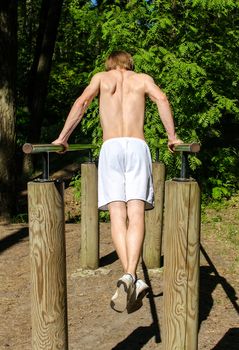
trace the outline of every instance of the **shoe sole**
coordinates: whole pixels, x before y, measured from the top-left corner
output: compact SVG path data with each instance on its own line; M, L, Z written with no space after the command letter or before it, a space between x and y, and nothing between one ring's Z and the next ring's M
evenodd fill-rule
M112 297L110 305L112 309L118 312L122 313L126 309L127 305L128 288L126 284L122 281L119 281L117 285L117 289L116 293L117 293L116 297L113 299Z
M143 298L148 294L149 290L149 288L147 288L141 292L138 296L134 303L133 303L129 305L128 304L127 310L128 314L132 313L140 309L143 305Z

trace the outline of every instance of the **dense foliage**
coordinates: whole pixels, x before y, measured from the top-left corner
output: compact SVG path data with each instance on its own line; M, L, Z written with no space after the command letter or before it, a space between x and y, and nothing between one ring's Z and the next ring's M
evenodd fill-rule
M53 66L51 72L46 111L42 131L42 141L49 142L56 137L75 98L81 93L93 74L104 69L104 60L113 49L123 49L128 51L134 56L135 70L150 74L166 93L172 106L178 135L186 142L199 141L202 145L202 150L198 157L190 157L191 174L203 183L203 192L215 199L227 198L238 188L239 150L238 146L239 116L238 91L239 73L239 3L229 0L187 0L183 1L171 0L138 1L134 0L124 1L120 0L112 1L107 0L97 1L65 0L55 49ZM24 90L32 58L31 51L35 44L37 7L32 6L38 2L31 0L28 10L28 18L20 11L19 40L21 44L19 52L19 78L18 135L19 143L23 142L26 136L24 127L28 122L28 118ZM156 158L156 149L160 149L160 159L167 164L168 176L178 175L175 171L175 167L179 168L180 160L178 156L173 157L167 150L167 138L156 108L151 102L147 102L145 135L154 159ZM100 146L102 133L99 124L98 104L96 99L88 110L81 124L71 138L71 142L92 142Z

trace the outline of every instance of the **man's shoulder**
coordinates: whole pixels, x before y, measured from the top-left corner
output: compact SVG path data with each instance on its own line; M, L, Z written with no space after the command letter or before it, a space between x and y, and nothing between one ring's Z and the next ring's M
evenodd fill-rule
M99 85L105 77L105 74L108 72L101 71L103 72L98 72L93 75L90 82L90 85L95 84Z
M93 75L94 76L92 77L97 79L98 77L98 79L104 76L106 72L102 71L100 72L98 72Z
M153 78L151 76L145 73L138 73L138 76L142 79L147 81L151 80L152 82Z
M149 75L145 73L141 72L133 72L133 75L131 77L134 79L138 80L138 81L143 83L152 82L153 80L153 78Z
M100 80L111 76L112 75L112 71L103 71L95 73L93 77L94 79L98 79Z

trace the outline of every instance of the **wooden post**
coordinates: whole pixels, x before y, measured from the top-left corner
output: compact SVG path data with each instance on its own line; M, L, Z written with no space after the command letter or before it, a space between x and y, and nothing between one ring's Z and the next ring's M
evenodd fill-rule
M158 162L153 162L153 176L154 186L155 202L155 206L153 210L146 211L145 216L145 237L143 249L143 256L144 262L147 268L156 268L160 267L161 255L162 236L163 218L164 191L165 181L165 164Z
M67 305L66 282L66 265L65 242L65 227L64 214L63 183L50 181L48 182L32 182L28 183L28 190L30 249L31 279L31 304L32 326L32 350L68 350L67 321Z
M98 210L98 198L97 175L97 169L95 163L85 163L81 165L81 235L80 258L80 264L82 268L97 269L99 266L99 233Z
M165 236L164 259L164 286L163 309L163 350L194 350L198 349L198 313L199 291L199 264L200 218L200 192L198 184L194 181L181 182L173 181L167 181L165 188L165 228L164 232Z

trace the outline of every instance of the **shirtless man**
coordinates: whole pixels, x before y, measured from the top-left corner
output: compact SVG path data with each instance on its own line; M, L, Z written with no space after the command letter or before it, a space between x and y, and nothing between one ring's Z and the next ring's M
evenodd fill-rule
M137 279L136 271L140 256L144 238L144 215L145 209L153 208L152 164L149 149L145 141L144 135L145 99L146 95L157 104L159 114L168 136L168 147L172 150L174 144L183 142L176 137L171 109L167 98L151 77L145 74L138 74L133 71L133 61L131 55L123 51L112 52L106 62L106 71L95 74L90 83L75 102L71 109L64 126L59 136L53 143L68 146L67 141L72 132L80 121L92 100L99 95L99 105L101 126L103 130L103 144L100 152L98 172L98 207L102 210L109 209L110 215L112 240L124 270L124 274L117 282L117 289L111 300L111 307L118 312L122 312L136 301L139 294L143 295L148 286L141 280Z

